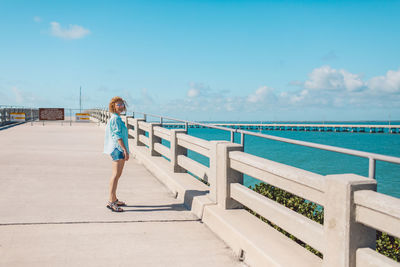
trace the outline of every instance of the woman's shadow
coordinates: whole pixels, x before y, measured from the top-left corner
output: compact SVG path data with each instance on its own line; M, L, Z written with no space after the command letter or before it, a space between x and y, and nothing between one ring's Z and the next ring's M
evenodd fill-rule
M144 212L165 211L187 211L191 209L194 197L205 195L210 192L208 191L210 190L201 191L203 190L186 190L184 195L183 198L183 203L178 203L163 205L128 205L124 207L124 210L130 212ZM127 208L133 208L131 209L125 209Z

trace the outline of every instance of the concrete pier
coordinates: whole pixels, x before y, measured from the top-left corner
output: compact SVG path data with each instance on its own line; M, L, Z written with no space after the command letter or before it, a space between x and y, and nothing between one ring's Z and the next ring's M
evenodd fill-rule
M111 173L111 162L107 155L102 155L104 128L95 124L75 124L68 126L58 124L34 125L27 123L0 132L0 204L0 266L193 266L244 266L222 240L215 235L166 188L133 158L128 161L119 183L118 198L127 202L124 213L113 213L105 207L107 201L109 177Z
M121 116L129 130L132 159L127 162L118 197L128 203L125 213L115 214L105 208L109 178L111 170L109 158L101 153L103 140L104 124L110 116L105 110L90 110L91 116L97 123L74 124L68 126L57 124L36 124L20 125L0 132L1 162L0 185L3 190L0 199L3 208L0 214L0 266L67 266L81 264L92 266L240 266L245 263L251 266L344 267L371 266L400 266L396 262L375 251L376 231L381 231L400 238L400 199L377 193L377 180L352 174L321 175L246 153L244 145L222 140L207 140L192 136L184 129L171 129L147 120ZM248 175L324 207L324 223L320 224L242 185L244 175ZM262 216L323 254L321 258L260 220L244 208L246 207ZM375 160L381 160L400 164L400 158L376 154L345 150L359 156L369 156L369 177L374 177ZM209 158L209 164L205 165L190 158L187 151L193 151ZM303 131L316 131L317 127L303 127Z

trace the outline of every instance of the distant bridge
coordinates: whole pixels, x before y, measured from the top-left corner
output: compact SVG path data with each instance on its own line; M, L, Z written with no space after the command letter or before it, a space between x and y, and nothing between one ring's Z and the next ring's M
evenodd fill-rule
M257 130L284 131L288 131L327 132L349 132L358 133L356 132L365 133L400 133L400 125L388 125L348 124L283 124L245 123L210 123L210 125L233 128L234 129ZM169 128L182 128L184 125L177 123L164 123L165 126ZM205 125L189 124L189 128L208 128Z

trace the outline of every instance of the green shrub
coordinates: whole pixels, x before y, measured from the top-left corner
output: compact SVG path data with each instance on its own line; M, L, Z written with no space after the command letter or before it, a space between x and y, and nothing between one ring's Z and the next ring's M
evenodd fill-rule
M318 223L323 224L324 218L324 212L323 207L276 187L264 183L256 184L254 188L250 187L253 190L264 196L277 202L292 210L297 212ZM400 239L393 237L381 232L377 231L376 251L393 259L399 262L400 260ZM272 223L263 217L248 209L249 213L250 212L265 222L290 238L316 255L322 258L323 257L322 253L316 250Z
M390 236L386 233L383 233L379 231L377 231L376 251L398 262L400 262L400 239L392 236Z

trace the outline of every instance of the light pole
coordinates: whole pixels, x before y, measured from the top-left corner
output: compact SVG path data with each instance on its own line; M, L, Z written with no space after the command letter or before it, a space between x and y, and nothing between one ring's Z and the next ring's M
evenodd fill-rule
M81 103L82 105L81 100L81 85L80 88L80 97L79 101L80 109L80 114L82 111L82 107Z

